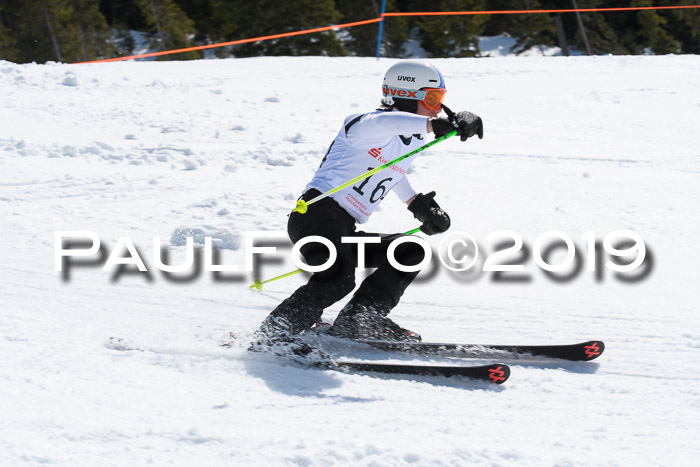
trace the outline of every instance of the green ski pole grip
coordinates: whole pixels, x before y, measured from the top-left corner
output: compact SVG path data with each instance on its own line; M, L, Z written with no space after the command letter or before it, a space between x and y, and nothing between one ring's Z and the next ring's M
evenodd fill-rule
M306 213L308 209L308 204L303 200L299 199L294 210L296 212L298 212L302 214Z

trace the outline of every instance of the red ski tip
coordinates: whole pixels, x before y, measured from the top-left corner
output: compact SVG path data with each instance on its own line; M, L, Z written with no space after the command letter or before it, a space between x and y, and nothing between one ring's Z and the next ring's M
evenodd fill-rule
M501 384L505 382L508 378L510 374L510 368L506 365L499 365L495 367L488 370L489 374L489 378L492 383L497 384Z
M593 341L584 346L585 352L585 360L588 361L592 360L596 358L602 354L605 348L604 342L599 341Z

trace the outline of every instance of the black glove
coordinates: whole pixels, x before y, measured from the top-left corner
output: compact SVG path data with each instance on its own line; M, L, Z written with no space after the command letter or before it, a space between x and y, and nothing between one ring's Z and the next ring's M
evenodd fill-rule
M408 206L409 211L411 211L416 219L423 223L419 230L429 235L445 232L450 227L451 223L450 219L446 212L441 208L434 199L437 192L433 191L427 194L418 194Z
M461 141L465 141L470 137L478 135L479 139L483 139L483 123L481 118L470 112L463 111L451 115L447 118L435 118L431 120L432 127L436 138L443 136L454 130L458 131Z

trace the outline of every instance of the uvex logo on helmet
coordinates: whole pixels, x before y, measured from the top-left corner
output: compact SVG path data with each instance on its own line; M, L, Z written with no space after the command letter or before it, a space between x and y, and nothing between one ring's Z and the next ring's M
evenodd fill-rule
M416 77L408 76L398 76L397 79L398 81L415 82L416 82Z
M386 85L382 87L383 91L383 95L388 96L403 98L407 98L418 99L417 90L412 91L412 90L399 89L393 88Z

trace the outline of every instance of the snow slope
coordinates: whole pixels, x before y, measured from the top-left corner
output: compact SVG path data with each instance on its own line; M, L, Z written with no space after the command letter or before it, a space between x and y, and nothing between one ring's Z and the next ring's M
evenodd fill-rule
M513 362L511 381L497 388L464 380L356 375L306 369L240 350L219 348L231 329L243 337L305 279L298 276L266 285L262 292L250 291L249 283L295 269L285 248L254 273L229 274L221 281L206 272L176 282L154 269L152 237L168 242L173 263L184 259L184 236L216 236L224 263L244 266L245 231L285 229L286 216L347 114L369 111L379 102L381 77L393 61L358 58L262 58L188 62L117 63L85 66L0 64L0 211L3 239L0 263L0 465L403 465L690 465L698 457L700 350L697 285L700 167L697 123L700 115L699 56L549 57L433 60L447 78L449 107L476 111L485 121L484 140L449 140L419 155L411 171L412 184L421 191L437 190L437 199L452 217L453 231L469 232L489 252L488 234L505 228L518 232L530 247L543 231L564 230L583 248L582 233L631 229L642 237L654 257L648 277L629 284L605 269L600 280L584 269L574 279L559 284L543 274L530 257L525 263L530 282L494 282L492 273L453 276L442 265L408 290L392 317L429 340L495 343L563 343L602 338L608 346L605 355L591 364ZM152 273L113 275L95 266L71 268L69 280L53 269L55 230L96 231L109 253L121 236L131 237ZM417 223L392 195L364 228L377 231L406 231ZM145 352L118 352L103 345L109 336L119 336L146 348ZM341 302L323 315L332 321ZM440 236L427 239L437 248Z

